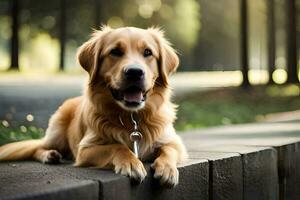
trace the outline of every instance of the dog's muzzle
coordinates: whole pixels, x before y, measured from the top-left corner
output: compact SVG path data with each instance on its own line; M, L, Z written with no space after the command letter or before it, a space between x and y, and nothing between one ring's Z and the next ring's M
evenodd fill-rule
M131 86L123 90L114 89L112 88L110 89L113 97L114 97L114 99L121 102L127 107L137 107L141 105L146 99L146 93L140 88L136 86Z
M146 98L146 93L144 84L145 78L145 74L144 72L139 65L129 65L124 71L124 78L122 86L120 89L110 88L112 95L114 99L122 103L125 107L130 108L137 108L141 106L145 102Z

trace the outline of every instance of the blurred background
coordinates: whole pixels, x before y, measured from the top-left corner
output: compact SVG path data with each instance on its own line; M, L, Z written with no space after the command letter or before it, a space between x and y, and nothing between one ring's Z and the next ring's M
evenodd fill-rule
M134 26L142 28L158 26L165 30L167 36L179 52L181 63L177 74L173 76L171 82L175 92L174 101L180 105L176 127L179 131L195 128L266 120L275 113L300 110L299 70L300 56L299 50L300 42L300 0L116 0L112 1L98 0L54 0L50 1L28 0L0 0L0 117L3 136L18 139L18 133L43 134L49 117L63 100L69 97L79 95L86 75L76 60L76 49L88 39L93 29L98 29L102 23L115 28L125 26ZM28 137L25 134L19 137Z

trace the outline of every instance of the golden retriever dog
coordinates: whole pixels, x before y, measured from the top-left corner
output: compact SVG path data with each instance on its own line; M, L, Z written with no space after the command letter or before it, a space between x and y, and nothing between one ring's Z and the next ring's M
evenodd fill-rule
M176 117L176 106L170 102L171 90L168 83L168 76L178 68L179 60L175 51L164 37L163 32L156 28L141 29L132 27L114 29L107 27L102 27L100 31L95 31L90 39L81 46L78 51L78 60L80 64L89 74L89 80L82 96L66 100L51 118L44 138L7 144L0 148L0 161L35 159L43 163L58 163L63 156L71 154L75 160L75 166L106 168L111 168L117 173L128 176L134 180L141 182L147 174L142 161L151 161L154 172L154 178L159 179L162 185L175 186L178 182L179 175L177 168L177 164L183 161L187 155L186 150L181 140L174 130L173 123ZM139 159L133 152L133 142L129 136L134 130L134 122L138 123L136 128L142 135L138 144Z

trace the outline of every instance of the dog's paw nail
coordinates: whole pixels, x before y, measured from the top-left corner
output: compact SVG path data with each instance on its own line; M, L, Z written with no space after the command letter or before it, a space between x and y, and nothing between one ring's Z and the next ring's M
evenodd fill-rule
M115 173L119 173L126 176L130 177L132 183L141 183L145 178L147 174L147 173L142 163L138 160L136 161L132 161L127 163L121 164L116 165L115 168Z
M170 164L160 164L154 163L156 164L151 164L153 165L155 170L154 174L154 178L159 180L161 185L163 185L170 188L174 187L178 184L179 174L177 168L169 165Z

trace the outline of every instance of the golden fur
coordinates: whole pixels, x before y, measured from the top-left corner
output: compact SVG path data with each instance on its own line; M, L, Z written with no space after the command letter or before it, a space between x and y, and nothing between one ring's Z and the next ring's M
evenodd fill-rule
M58 162L62 155L70 154L74 157L76 166L92 166L102 168L112 168L116 172L140 181L146 177L146 171L141 161L154 161L152 165L155 171L154 177L160 179L161 183L173 186L178 183L178 173L176 165L186 159L186 151L180 138L176 135L173 125L177 108L170 101L171 90L168 85L168 76L177 69L179 61L176 53L164 37L162 31L156 28L142 29L130 27L115 29L104 27L100 31L95 31L90 40L83 44L78 51L78 60L82 67L89 73L90 79L83 96L67 100L63 104L50 119L48 128L44 139L17 142L0 147L0 160L17 160L34 159L46 163ZM132 63L138 63L145 72L145 84L147 99L144 105L133 110L128 109L113 99L108 87L118 88L122 82L122 73L124 66ZM129 134L133 127L130 117L130 112L135 112L139 122L139 129L143 136L140 146L140 160L135 157L131 150L132 144L129 138ZM109 51L116 46L123 49L126 55L119 57L111 56ZM153 56L143 57L140 53L146 48L151 49ZM119 116L124 123L124 127L120 122Z

